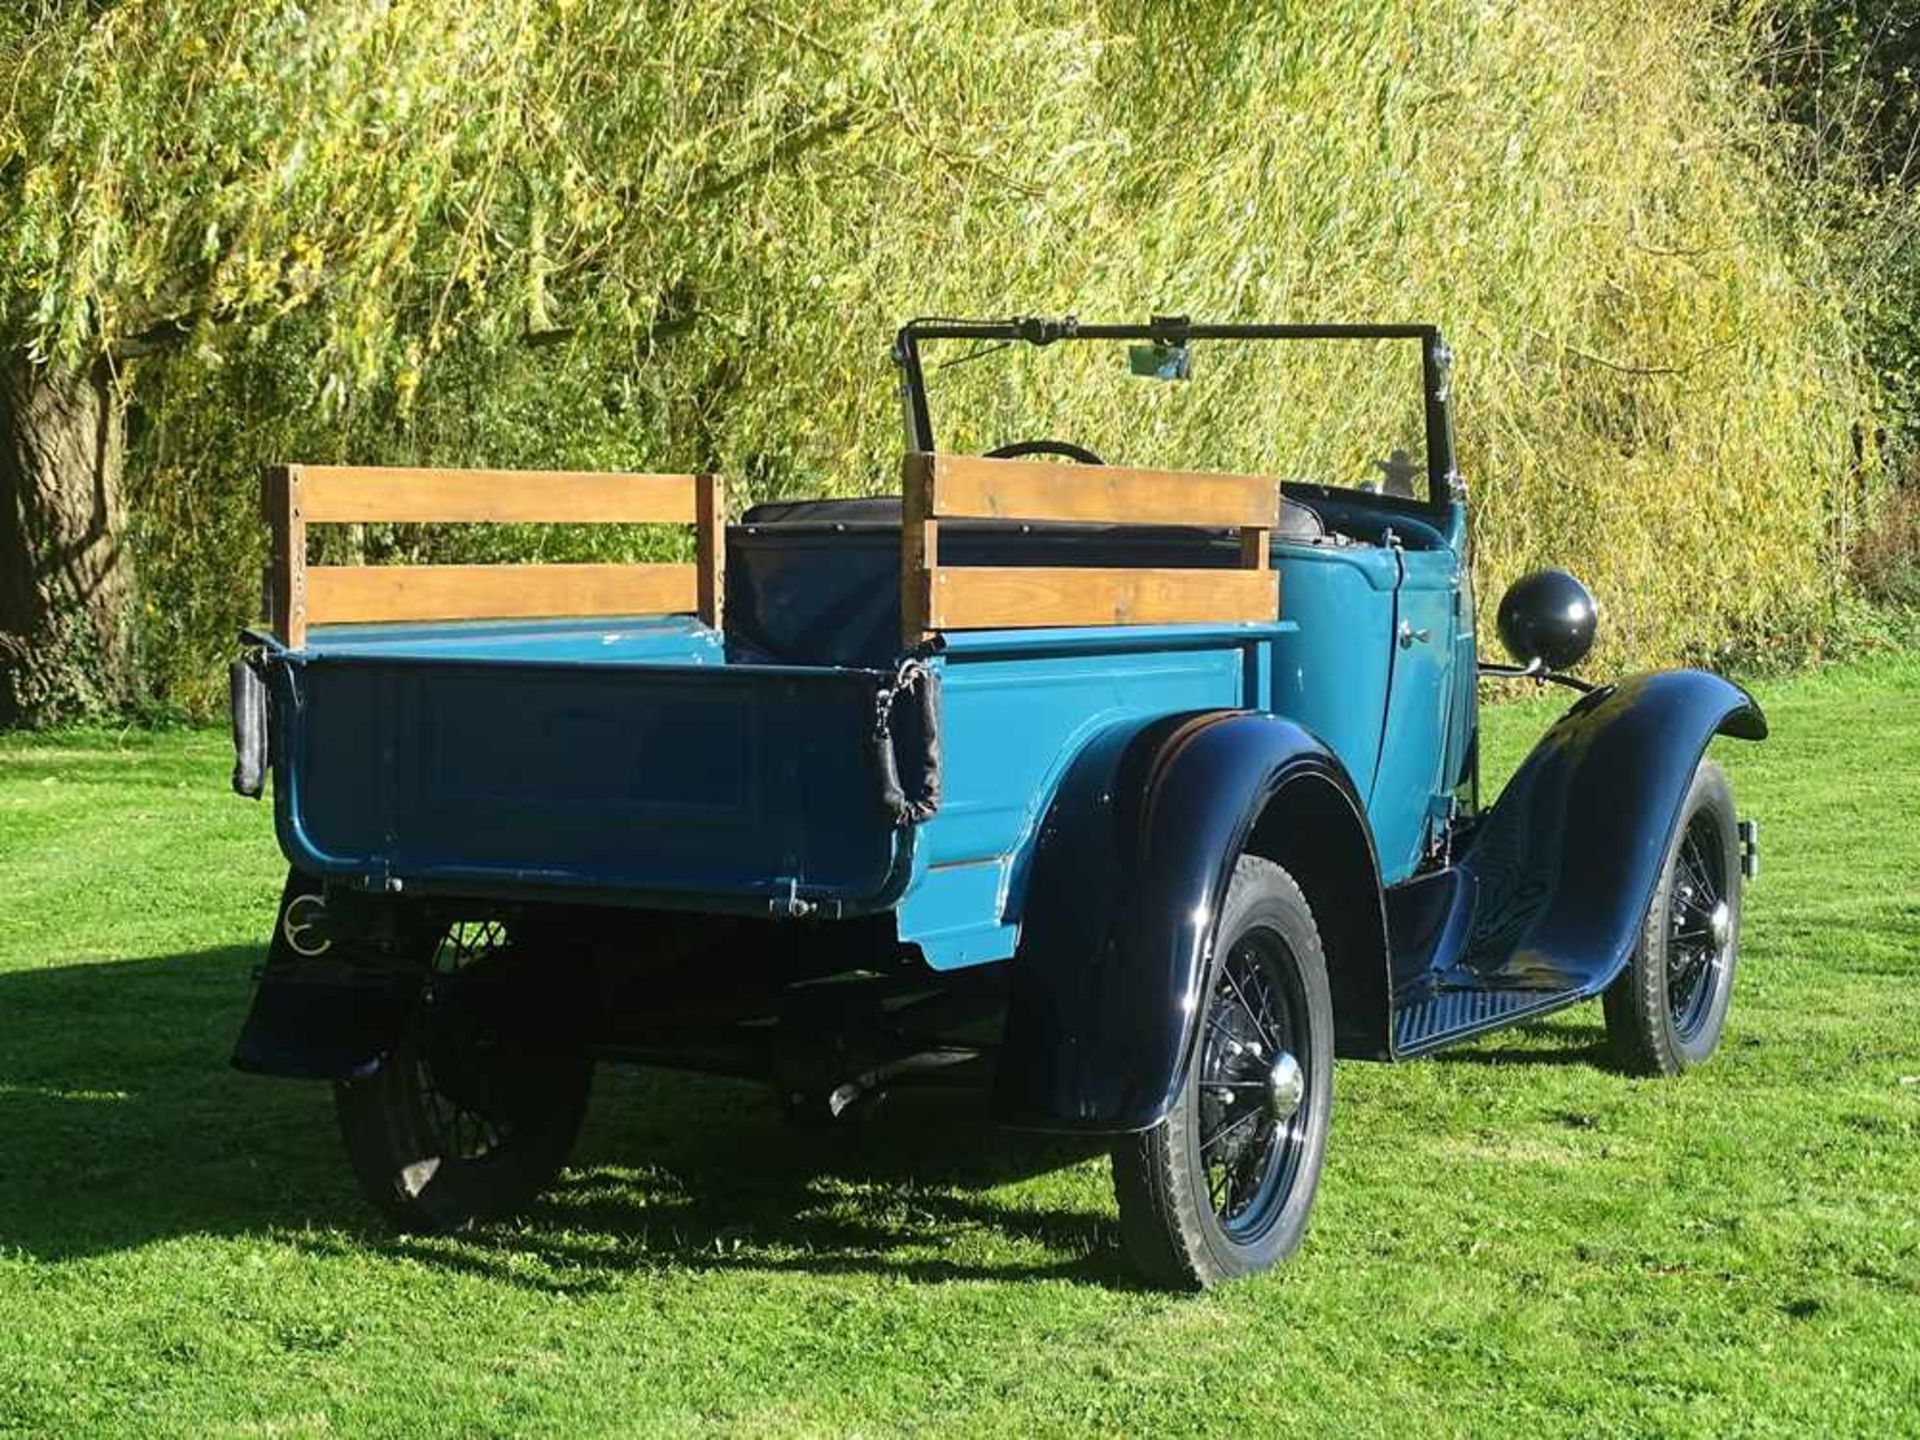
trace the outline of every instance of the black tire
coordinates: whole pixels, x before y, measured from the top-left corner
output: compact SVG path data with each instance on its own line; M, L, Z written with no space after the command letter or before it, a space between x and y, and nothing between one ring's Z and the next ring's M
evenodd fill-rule
M592 1061L584 1045L569 1038L570 1003L577 998L562 966L542 967L544 973L522 979L529 957L514 947L498 921L457 923L434 945L424 992L400 1040L372 1075L338 1082L335 1089L336 1112L352 1168L365 1195L390 1222L407 1231L445 1232L516 1213L555 1179L576 1142L591 1082Z
M1333 1015L1323 949L1312 911L1292 877L1270 861L1247 855L1238 861L1218 923L1198 1040L1178 1097L1165 1119L1147 1131L1122 1138L1113 1148L1113 1171L1124 1250L1145 1278L1170 1288L1199 1289L1266 1269L1295 1251L1305 1232L1324 1155L1332 1104ZM1285 1062L1266 1053L1277 1047L1295 1066L1284 1085L1278 1079ZM1276 1092L1291 1093L1300 1087L1290 1110ZM1265 995L1249 996L1254 984L1267 987Z
M1742 898L1741 850L1734 799L1724 771L1706 759L1695 772L1642 933L1627 967L1603 995L1609 1046L1618 1066L1632 1074L1674 1076L1705 1061L1717 1047L1727 1020L1738 954Z

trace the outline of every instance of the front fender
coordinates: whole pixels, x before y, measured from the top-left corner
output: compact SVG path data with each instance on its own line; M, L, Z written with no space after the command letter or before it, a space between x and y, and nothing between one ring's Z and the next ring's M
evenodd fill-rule
M1319 740L1294 722L1268 714L1211 710L1108 731L1087 744L1068 771L1041 830L1032 871L995 1082L996 1119L1024 1128L1113 1133L1147 1129L1165 1114L1183 1081L1219 911L1237 859L1257 827L1266 834L1278 800L1293 786L1336 797L1336 822L1350 831L1338 854L1358 857L1349 894L1372 908L1371 987L1384 997L1386 968L1378 875L1361 803L1339 760Z
M1768 733L1764 716L1749 693L1723 678L1695 669L1637 675L1585 695L1540 740L1475 831L1459 862L1475 881L1476 901L1461 960L1467 969L1511 983L1577 988L1591 995L1605 989L1627 963L1656 889L1695 769L1716 732L1758 741Z

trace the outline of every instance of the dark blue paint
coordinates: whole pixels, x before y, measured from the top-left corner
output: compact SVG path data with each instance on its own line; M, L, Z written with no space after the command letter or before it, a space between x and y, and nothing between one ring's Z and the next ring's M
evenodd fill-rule
M1389 895L1395 970L1396 1054L1420 1053L1486 1029L1592 997L1611 985L1630 958L1679 822L1680 807L1707 744L1717 732L1755 741L1766 736L1764 716L1746 691L1704 671L1680 670L1632 677L1582 697L1543 737L1469 838L1455 865Z
M608 664L595 658L482 659L433 639L411 654L400 636L367 654L321 645L311 656L283 656L268 669L277 716L275 810L281 846L299 870L382 891L619 897L626 902L765 912L776 902L799 898L841 913L884 907L896 899L910 862L910 832L896 831L881 809L866 746L880 676L873 672L721 665L709 636L684 633L693 657L680 663ZM582 644L570 633L557 642L564 653Z

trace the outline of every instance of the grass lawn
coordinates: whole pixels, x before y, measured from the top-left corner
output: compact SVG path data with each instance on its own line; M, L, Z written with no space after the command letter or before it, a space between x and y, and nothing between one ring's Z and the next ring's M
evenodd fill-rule
M1749 894L1744 954L1727 1041L1711 1065L1677 1082L1626 1080L1603 1066L1597 1005L1404 1068L1341 1064L1331 1152L1309 1241L1282 1271L1196 1299L1139 1290L1119 1262L1105 1156L995 1135L957 1101L899 1100L860 1134L821 1139L783 1129L759 1091L739 1085L602 1071L584 1143L557 1192L524 1222L460 1240L397 1239L375 1226L349 1181L324 1087L237 1075L225 1063L272 916L280 869L266 811L225 793L226 740L212 732L0 738L0 1433L272 1436L520 1433L1362 1435L1920 1434L1920 654L1760 685L1775 733L1764 747L1718 742L1744 812L1762 818L1765 874ZM1488 716L1490 772L1506 773L1556 702L1502 708Z

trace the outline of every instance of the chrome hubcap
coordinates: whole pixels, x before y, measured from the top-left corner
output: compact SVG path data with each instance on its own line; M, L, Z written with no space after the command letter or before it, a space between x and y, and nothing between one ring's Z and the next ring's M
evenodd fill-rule
M1304 1074L1299 1063L1291 1053L1282 1050L1270 1071L1268 1078L1268 1107L1274 1118L1284 1121L1291 1118L1299 1109L1304 1096L1305 1086Z
M1728 904L1723 900L1714 905L1709 917L1709 927L1711 939L1716 950L1724 950L1730 938L1731 932L1731 914Z

